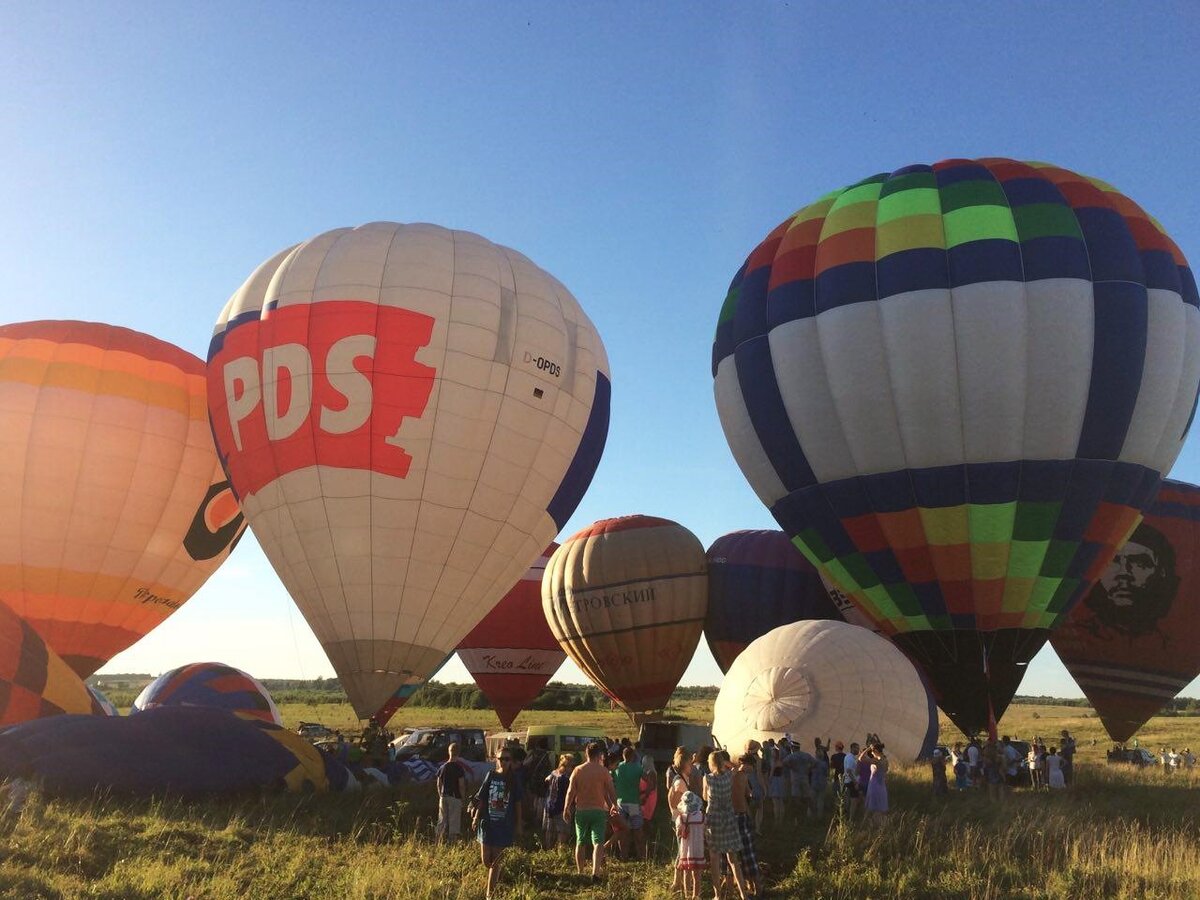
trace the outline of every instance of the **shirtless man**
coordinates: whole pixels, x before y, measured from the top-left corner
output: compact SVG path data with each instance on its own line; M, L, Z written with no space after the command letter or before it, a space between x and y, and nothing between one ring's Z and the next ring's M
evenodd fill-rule
M605 746L598 741L587 746L587 761L572 772L566 797L563 818L569 824L574 816L576 834L575 859L578 873L583 875L586 856L585 845L592 845L592 880L597 881L602 877L604 866L604 836L609 815L617 812L616 797L612 776L604 764Z

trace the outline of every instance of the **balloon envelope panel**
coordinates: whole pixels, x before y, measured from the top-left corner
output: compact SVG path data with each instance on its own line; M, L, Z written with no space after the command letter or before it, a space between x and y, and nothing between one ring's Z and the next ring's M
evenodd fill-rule
M1031 657L1124 541L1182 446L1200 383L1200 313L1194 277L1178 247L1138 205L1103 183L1047 164L996 159L954 160L876 175L819 199L782 223L754 250L733 280L719 319L713 354L716 402L731 449L755 491L806 555L926 671L946 712L969 733L1004 711Z
M63 716L17 725L0 732L0 779L17 777L36 780L50 792L88 794L100 789L143 795L160 795L165 792L199 795L265 788L285 788L292 791L342 789L348 780L345 768L298 736L261 720L240 717L225 710L200 707L158 707L131 717Z
M598 521L565 541L551 557L541 584L544 615L563 650L606 695L634 716L663 709L692 658L702 631L707 604L707 567L702 545L690 531L672 520L636 515Z
M590 482L606 441L609 405L608 363L599 335L569 290L522 255L472 234L432 226L380 222L321 234L265 262L230 299L218 321L209 353L209 403L213 429L235 489L260 544L323 646L360 718L374 714L403 685L420 685L515 582L571 515Z
M90 685L86 687L94 699L100 710L104 715L111 716L120 716L120 711L102 691Z
M494 709L504 729L509 729L519 713L536 698L557 671L566 657L543 615L541 599L541 582L548 560L559 545L553 542L496 606L460 643L458 651L460 658Z
M403 708L416 693L436 675L453 654L449 654L430 674L427 679L419 682L410 682L403 685L395 691L391 697L371 717L380 725L386 725L398 710Z
M1117 552L1100 578L1050 638L1054 648L1096 710L1112 740L1125 742L1200 673L1200 487L1165 479L1145 517L1126 544Z
M734 532L717 538L707 551L709 595L704 632L708 645L722 672L727 672L734 659L754 640L781 625L808 619L842 619L842 615L824 584L818 571L795 547L784 532L769 530L747 530Z
M177 668L159 676L138 695L131 708L131 713L139 713L156 707L173 706L197 706L223 709L281 725L281 716L268 690L256 679L241 670L219 663L194 663Z
M186 601L226 557L243 527L241 514L223 477L206 418L204 362L174 346L134 331L96 323L43 321L0 326L0 585L0 597L39 632L51 647L84 678L144 635Z
M66 713L86 714L101 713L100 707L80 678L54 651L49 648L33 628L5 606L0 603L0 726Z
M937 709L915 668L891 642L863 628L840 622L817 620L784 625L757 639L737 658L727 674L714 707L713 735L725 746L739 752L749 740L777 739L789 734L804 745L813 737L861 743L869 732L877 734L893 757L907 762L926 756L935 745L938 732Z

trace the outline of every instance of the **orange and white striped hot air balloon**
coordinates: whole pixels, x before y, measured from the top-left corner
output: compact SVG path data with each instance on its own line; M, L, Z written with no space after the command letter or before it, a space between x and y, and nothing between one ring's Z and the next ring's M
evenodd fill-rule
M193 594L226 557L245 525L216 455L207 419L205 366L198 357L143 333L102 324L64 321L41 321L0 326L0 600L25 620L83 678L158 625Z
M696 651L704 624L708 600L707 564L703 545L689 530L671 520L641 515L601 520L567 539L548 561L542 584L543 612L561 647L604 693L636 719L664 708Z

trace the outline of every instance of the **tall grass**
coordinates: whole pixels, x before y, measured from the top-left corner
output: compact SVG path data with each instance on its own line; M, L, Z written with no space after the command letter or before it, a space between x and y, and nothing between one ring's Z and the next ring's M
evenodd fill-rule
M1024 737L1069 728L1081 737L1079 784L1064 792L1016 791L996 805L976 791L935 800L927 767L896 767L890 779L893 812L880 823L847 823L837 815L767 827L760 845L772 897L1064 898L1143 897L1200 898L1200 769L1173 773L1105 765L1099 723L1079 710L1013 710L1005 719L1005 728ZM474 843L438 847L431 839L435 808L431 786L342 795L256 795L198 800L167 798L148 800L103 796L80 799L36 797L18 817L0 820L0 898L212 898L216 900L365 900L371 898L466 900L483 896L483 875ZM612 864L607 885L594 886L576 876L567 855L535 849L531 840L506 855L503 882L506 897L656 900L669 897L669 865L676 845L662 814L651 833L652 862ZM1200 720L1157 719L1145 728L1145 743L1200 747ZM630 733L628 720L612 712L587 714L615 735ZM416 724L433 724L437 710L402 710ZM569 721L569 713L537 713L533 721ZM678 712L702 720L706 710L690 704ZM301 709L284 707L285 722L294 726ZM480 725L490 713L474 712Z
M180 799L136 800L101 796L82 800L38 798L7 826L0 843L0 896L22 898L383 898L479 898L484 880L474 844L435 845L430 838L435 807L428 787L354 795L254 796L197 802ZM924 768L897 769L892 780L893 813L880 823L846 823L841 816L768 827L761 854L771 870L767 880L773 896L830 898L889 897L989 898L1200 897L1200 778L1187 772L1167 780L1153 772L1085 768L1075 789L1059 793L1015 792L999 805L974 792L935 801ZM504 871L505 896L513 898L664 898L669 896L669 863L675 847L667 825L660 820L652 834L652 863L613 863L607 884L596 887L577 877L565 854L532 849L532 842L509 853Z

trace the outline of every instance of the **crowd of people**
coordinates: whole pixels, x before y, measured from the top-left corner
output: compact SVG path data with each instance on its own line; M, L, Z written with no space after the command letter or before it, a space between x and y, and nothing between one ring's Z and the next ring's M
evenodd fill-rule
M811 753L789 738L748 743L734 759L725 749L678 747L661 783L652 757L628 740L589 743L581 761L568 752L551 761L543 748L523 748L518 741L505 744L479 786L472 790L468 768L462 765L455 745L436 777L439 806L437 840L454 840L461 835L464 810L470 817L471 829L480 845L480 859L487 872L487 894L490 898L498 885L504 851L520 839L527 828L536 827L545 849L573 845L576 872L596 882L603 880L610 856L631 860L646 859L648 820L664 802L678 846L673 863L672 889L687 897L698 897L705 872L709 873L715 896L751 897L761 893L762 873L755 842L763 833L766 810L770 810L769 828L826 814L830 794L849 822L881 817L888 812L887 775L889 763L883 742L871 734L862 744L814 740Z
M1010 789L1021 786L1051 790L1064 789L1074 781L1075 739L1064 729L1057 744L1049 744L1040 736L1029 743L1013 741L1007 734L1000 738L975 738L966 743L958 742L948 751L943 748L934 749L931 760L933 788L935 796L947 795L950 785L947 768L952 775L954 788L959 791L982 788L992 800L1001 800Z

